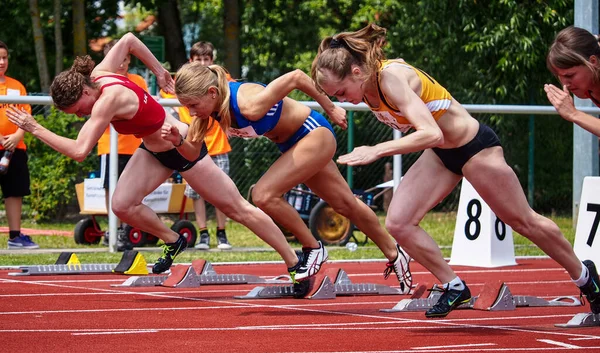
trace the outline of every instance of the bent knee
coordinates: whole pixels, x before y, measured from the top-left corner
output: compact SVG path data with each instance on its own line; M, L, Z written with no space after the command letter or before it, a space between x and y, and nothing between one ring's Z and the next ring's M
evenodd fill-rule
M415 231L418 227L418 225L415 225L409 222L404 221L399 219L395 219L391 217L387 217L385 223L385 228L393 237L399 241L402 239L407 237Z

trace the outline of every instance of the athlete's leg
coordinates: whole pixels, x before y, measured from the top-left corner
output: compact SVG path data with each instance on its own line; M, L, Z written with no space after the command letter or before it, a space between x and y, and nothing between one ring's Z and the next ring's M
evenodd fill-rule
M392 262L398 255L395 242L392 237L388 234L380 223L374 211L363 202L356 198L343 178L334 162L331 159L328 164L317 173L305 182L307 186L324 200L339 214L347 218L372 240L374 241L388 259Z
M582 270L582 263L576 256L571 245L565 238L556 224L551 220L536 213L528 204L522 188L517 177L512 169L506 164L501 147L493 147L481 151L467 162L463 168L463 172L465 176L498 217L518 233L529 239L567 270L572 279L578 279Z
M313 130L287 151L273 164L257 183L252 192L252 200L257 206L268 214L278 223L293 233L303 247L312 248L319 248L318 243L298 213L287 201L283 199L282 195L297 185L306 181L330 163L336 149L336 142L332 133L327 128L321 127Z
M424 215L449 194L459 181L461 177L449 171L442 163L432 150L428 149L424 152L404 176L391 201L386 220L386 227L390 233L410 256L426 268L443 283L447 283L456 278L456 275L444 259L438 245L419 225Z
M156 236L161 239L166 243L172 243L178 240L179 235L166 226L152 209L141 202L145 197L159 186L171 175L172 171L164 166L154 157L148 151L141 149L137 149L124 170L118 181L112 200L112 209L116 216L126 223Z
M222 211L229 217L235 221L240 223L247 227L278 252L282 257L289 268L297 264L298 258L294 251L286 240L284 235L271 218L259 209L253 206L242 197L232 180L220 169L215 165L211 158L208 156L197 162L191 169L181 173L193 189L207 201Z

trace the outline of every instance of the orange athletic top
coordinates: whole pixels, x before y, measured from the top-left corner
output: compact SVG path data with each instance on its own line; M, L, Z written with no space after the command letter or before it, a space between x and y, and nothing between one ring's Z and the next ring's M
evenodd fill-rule
M363 100L375 115L379 121L397 130L406 131L412 126L407 118L403 116L401 112L389 102L380 87L381 72L387 67L393 64L409 68L415 71L421 82L421 92L420 97L427 107L436 121L444 114L451 105L452 97L448 91L430 76L423 71L409 64L402 60L397 59L395 60L386 60L381 62L381 67L378 74L377 87L380 99L380 104L378 108L371 107L366 99Z
M135 151L140 145L142 141L141 139L131 135L118 134L118 154L132 155ZM98 155L109 154L110 152L110 127L107 127L104 133L98 142ZM146 83L143 77L136 74L132 74L128 73L127 75L128 79L143 89L148 93L148 88Z
M205 142L210 156L214 156L224 154L229 152L232 150L228 140L227 134L222 129L219 123L212 118L209 118L209 129L205 136ZM177 110L181 121L189 125L191 124L192 118L187 108L183 107L178 107ZM166 98L176 98L176 96L165 92L161 90L160 93L161 97Z
M6 111L9 106L13 106L25 109L31 115L31 106L28 104L0 104L0 134L4 136L15 133L19 127L9 121L7 116ZM15 96L23 96L27 95L25 87L18 81L5 75L5 82L0 82L0 95ZM26 146L22 138L17 144L16 148L26 150ZM0 150L4 150L4 146L0 145Z

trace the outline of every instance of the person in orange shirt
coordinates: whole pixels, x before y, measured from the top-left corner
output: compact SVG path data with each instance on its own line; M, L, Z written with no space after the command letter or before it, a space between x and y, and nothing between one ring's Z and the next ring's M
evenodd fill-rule
M229 176L229 162L228 153L232 150L227 136L218 123L214 122L211 117L210 129L206 132L205 142L209 154L217 166ZM188 184L185 191L185 195L193 200L194 207L196 218L200 233L199 240L195 247L196 249L207 250L210 248L210 235L207 228L207 222L205 201ZM190 51L190 62L197 61L206 66L213 65L215 49L212 43L200 41L194 44ZM217 224L216 235L218 248L224 250L228 250L232 248L228 240L225 229L227 220L225 214L218 209L215 209ZM180 121L190 125L193 120L187 108L182 107L177 109ZM176 98L173 96L161 91L161 95L165 98ZM228 74L227 78L231 81L234 81Z
M30 176L27 163L28 157L23 139L25 131L9 121L6 114L6 109L14 104L0 104L0 151L3 157L9 151L13 153L5 173L0 176L0 185L4 199L6 213L9 229L9 239L7 244L9 249L32 249L40 247L28 236L21 233L21 220L22 202L23 196L30 195ZM7 45L0 41L0 95L16 96L27 95L25 87L18 81L5 75L8 68L9 58ZM24 110L31 114L31 105L13 105Z
M98 142L98 154L100 158L100 176L103 181L103 185L106 195L107 210L108 207L109 172L110 172L109 162L110 146L110 127L108 127ZM118 176L120 177L125 167L131 158L136 149L140 146L142 140L132 135L118 134ZM129 66L131 59L128 54L116 73L125 76L130 80L147 92L149 92L147 84L142 76L128 72ZM118 235L117 249L120 251L132 248L131 244L125 238L126 236L123 231L122 222L118 220ZM113 40L104 46L103 50L105 57L118 40ZM104 244L108 246L108 240L105 235Z

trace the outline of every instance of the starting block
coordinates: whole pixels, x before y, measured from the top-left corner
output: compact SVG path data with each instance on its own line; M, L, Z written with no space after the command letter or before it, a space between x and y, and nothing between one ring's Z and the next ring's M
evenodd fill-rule
M289 283L289 281L285 281L274 279L265 279L254 275L240 274L217 274L211 263L201 259L192 261L192 266L176 265L171 268L169 275L159 275L143 277L129 277L126 281L119 285L112 285L118 287L136 287L161 286L175 288L193 288L205 285L247 284L262 283Z
M75 254L71 253L61 253L59 257L54 265L46 265L24 266L19 267L20 272L7 273L8 275L15 276L38 275L62 275L85 274L110 274L114 273L132 275L148 275L147 264L143 256L136 251L125 251L122 256L121 261L117 264L81 264Z
M595 327L600 326L600 314L586 313L579 313L574 316L570 321L565 324L555 324L556 327L567 328Z
M342 268L329 268L310 278L306 293L302 298L309 299L332 299L339 295L402 295L400 289L379 284L361 283L352 283L347 274ZM235 299L269 299L276 298L295 297L293 284L284 286L260 286L253 289L245 296L236 296Z
M503 311L514 310L518 307L524 307L569 306L581 306L580 300L573 296L559 297L549 301L539 297L531 296L516 296L512 294L509 288L504 282L487 282L480 294L471 298L469 302L457 306L456 309L472 309L490 311ZM424 294L427 285L419 285L410 299L403 299L391 309L379 309L383 312L406 312L425 311L433 307L442 295L441 289L436 285L430 290L430 294L425 298L419 297Z

